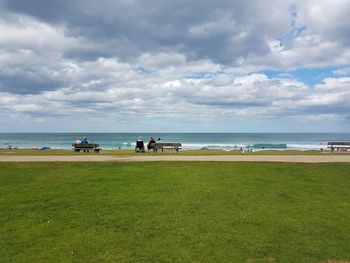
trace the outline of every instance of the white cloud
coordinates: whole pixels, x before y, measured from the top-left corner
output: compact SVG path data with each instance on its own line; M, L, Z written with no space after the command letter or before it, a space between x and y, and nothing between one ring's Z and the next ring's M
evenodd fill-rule
M340 75L349 75L350 73L350 67L343 67L345 68L341 68L337 70L332 71L333 74Z
M46 23L38 21L28 16L11 14L0 18L0 47L5 48L12 51L45 50L45 52L57 51L62 52L69 48L78 47L79 43L76 38L66 36L67 29L61 26L52 26Z
M79 118L153 118L197 120L216 119L230 120L249 118L261 119L280 118L304 119L312 121L349 119L350 78L326 78L312 89L291 75L280 75L274 78L258 72L270 69L278 71L288 71L292 69L317 68L328 66L344 66L332 73L339 75L349 75L350 46L348 14L350 2L338 0L334 2L310 0L304 1L222 1L204 4L192 0L182 7L176 2L160 2L149 10L142 1L124 2L107 1L98 5L92 0L82 7L82 2L75 2L66 10L66 2L62 3L62 9L39 12L17 1L13 0L0 10L0 114L13 118L21 117L42 119L72 116ZM195 6L197 11L184 12L190 10L187 5Z
M334 116L334 119L349 117L346 109L350 106L350 78L333 78L325 79L323 83L316 85L314 89L308 87L303 83L292 78L270 78L263 74L233 75L230 71L209 75L204 78L185 78L180 76L190 67L186 63L176 69L170 69L173 74L169 74L169 67L147 74L140 74L134 71L135 66L120 62L116 59L99 59L95 61L65 63L70 70L63 70L61 76L66 74L65 79L69 80L68 86L51 91L45 91L38 94L18 95L10 93L1 93L0 100L0 109L9 113L20 113L28 115L79 116L103 116L110 115L119 118L131 118L135 117L152 118L189 119L200 120L211 119L274 118L283 116L290 117L302 115L311 116L316 120L325 116ZM325 114L324 109L330 111Z

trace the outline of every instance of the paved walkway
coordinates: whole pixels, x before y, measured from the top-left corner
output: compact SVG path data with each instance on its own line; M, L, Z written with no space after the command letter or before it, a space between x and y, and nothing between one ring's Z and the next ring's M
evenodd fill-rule
M104 162L108 161L125 162L132 162L139 161L143 162L152 161L214 161L237 162L286 162L309 163L326 163L333 162L350 163L350 155L226 155L204 156L182 156L170 155L144 156L140 155L136 156L121 156L99 155L59 156L10 156L0 155L0 162Z

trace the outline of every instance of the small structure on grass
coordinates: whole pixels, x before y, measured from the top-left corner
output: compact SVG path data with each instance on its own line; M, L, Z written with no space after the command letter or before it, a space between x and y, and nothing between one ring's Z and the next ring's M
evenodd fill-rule
M332 151L332 152L336 151L337 152L350 152L350 141L330 141L332 142L328 142L328 147L326 147Z
M156 151L161 150L163 152L164 149L176 150L174 151L178 152L181 147L181 143L176 143L160 142L156 142L151 144L153 151Z
M81 144L74 143L76 144L72 144L72 147L75 152L80 152L80 151L84 152L88 152L92 151L96 153L98 153L103 149L101 149L99 144L94 144L90 143L86 144L79 143Z

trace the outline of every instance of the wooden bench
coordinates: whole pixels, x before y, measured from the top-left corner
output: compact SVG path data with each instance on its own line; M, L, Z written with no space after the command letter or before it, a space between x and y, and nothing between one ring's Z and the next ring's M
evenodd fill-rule
M330 149L333 153L334 151L341 152L350 152L350 141L331 141L333 142L328 142L328 147L326 148Z
M153 150L156 151L161 150L163 152L164 149L176 150L178 152L182 145L180 144L182 143L175 143L159 142L155 142L157 143L153 143L149 146L153 147Z
M95 151L93 152L98 153L103 149L101 149L99 144L72 144L72 147L75 152L79 152L81 151L86 152Z

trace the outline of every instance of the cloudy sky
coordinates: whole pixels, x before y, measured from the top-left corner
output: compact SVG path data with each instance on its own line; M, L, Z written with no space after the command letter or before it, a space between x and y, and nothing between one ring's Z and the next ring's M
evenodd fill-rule
M350 132L350 0L305 0L301 1L259 0L254 1L234 0L176 0L170 1L150 0L0 0L0 132L48 131L135 132L141 131L184 132Z

